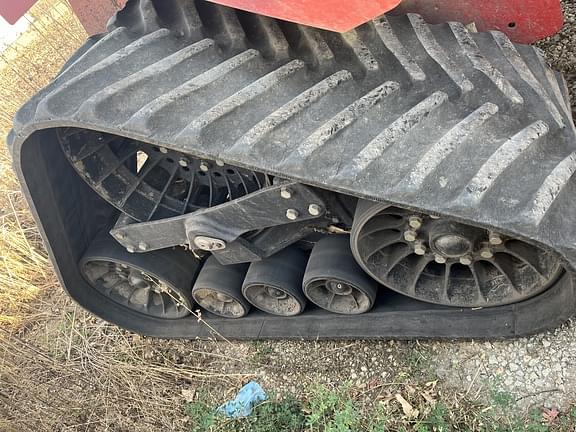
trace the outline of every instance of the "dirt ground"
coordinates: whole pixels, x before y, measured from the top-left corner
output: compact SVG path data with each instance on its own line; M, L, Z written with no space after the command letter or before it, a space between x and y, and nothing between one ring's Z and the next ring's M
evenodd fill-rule
M185 406L200 399L216 404L231 398L242 384L254 378L268 391L305 400L319 386L334 389L346 384L352 398L362 406L378 403L390 419L388 430L416 430L415 417L429 415L440 402L446 407L448 423L456 430L487 430L477 414L505 409L522 416L546 414L557 409L561 416L570 414L576 398L576 322L571 322L553 332L521 340L489 343L468 342L326 341L231 342L221 341L167 341L141 337L107 324L80 309L60 290L10 169L7 153L0 151L0 214L2 231L0 250L6 270L0 277L0 431L165 431L196 430ZM66 59L86 36L64 2L53 0L42 0L32 12L37 19L27 34L2 55L0 90L3 103L0 113L0 131L4 136L19 105L49 81ZM552 64L566 75L572 95L576 101L576 4L571 0L564 1L568 23L561 33L540 44ZM410 414L398 395L418 412ZM534 424L543 425L540 416Z

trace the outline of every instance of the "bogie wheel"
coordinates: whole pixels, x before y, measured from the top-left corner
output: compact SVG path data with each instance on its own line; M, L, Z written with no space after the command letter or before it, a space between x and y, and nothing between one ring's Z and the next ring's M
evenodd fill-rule
M242 285L248 268L248 264L221 265L213 255L210 255L204 264L200 272L192 290L193 297L198 304L209 312L222 317L229 318L242 318L250 311L250 305L242 295Z
M314 246L306 268L303 284L306 297L317 306L335 313L352 315L364 313L371 309L375 302L378 291L378 284L359 267L350 250L350 240L348 235L331 235L323 238Z
M306 305L306 298L302 291L302 282L307 260L307 254L301 250L294 248L288 248L262 261L254 262L250 266L243 285L243 295L253 305L263 311L274 315L285 316L293 316L302 313Z
M167 249L154 251L144 254L130 254L104 230L94 240L80 261L79 266L84 279L101 295L130 311L154 318L169 319L183 318L191 313L193 305L191 290L199 265L198 261L190 254L180 249Z
M380 203L360 201L357 208L351 234L351 248L359 264L376 280L387 287L403 294L423 301L456 307L486 307L504 305L522 301L538 294L550 287L563 271L561 260L553 253L514 238L447 219L414 212Z

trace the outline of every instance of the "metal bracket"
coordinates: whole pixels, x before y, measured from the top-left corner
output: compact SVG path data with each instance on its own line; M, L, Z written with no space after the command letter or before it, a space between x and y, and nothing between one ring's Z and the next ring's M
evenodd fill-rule
M294 223L300 236L309 231L301 229L304 222L322 217L326 211L324 201L310 188L297 182L288 182L267 187L230 202L184 215L150 222L125 224L117 224L110 232L113 237L129 251L144 252L181 245L188 245L193 249L199 249L212 252L225 263L253 261L269 254L260 247L253 245L241 236L249 232Z

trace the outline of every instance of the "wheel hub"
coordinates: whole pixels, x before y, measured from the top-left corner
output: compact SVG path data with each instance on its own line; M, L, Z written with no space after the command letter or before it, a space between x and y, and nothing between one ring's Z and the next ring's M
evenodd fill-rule
M332 293L336 295L344 296L352 294L353 288L349 285L339 281L328 281L326 285L327 289Z
M273 287L266 287L266 293L271 297L278 300L282 300L287 298L287 294L281 290L277 289Z
M436 251L446 257L454 258L463 256L472 251L473 244L465 237L455 234L447 234L434 239L431 243Z

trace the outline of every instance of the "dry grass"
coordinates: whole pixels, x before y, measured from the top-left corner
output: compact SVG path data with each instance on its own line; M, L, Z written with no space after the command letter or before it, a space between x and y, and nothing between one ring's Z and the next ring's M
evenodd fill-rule
M0 250L3 268L0 272L0 326L18 327L27 319L34 319L38 308L30 306L32 301L57 283L31 216L27 209L14 174L11 169L11 164L6 145L2 143L0 153ZM0 109L0 136L5 137L11 127L12 118L17 109L32 95L49 82L58 71L67 57L77 49L86 35L68 5L64 1L42 0L31 10L30 29L1 54L0 71L0 91L2 102Z

